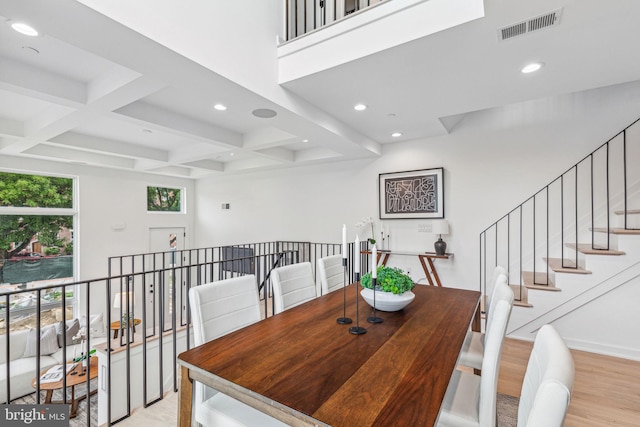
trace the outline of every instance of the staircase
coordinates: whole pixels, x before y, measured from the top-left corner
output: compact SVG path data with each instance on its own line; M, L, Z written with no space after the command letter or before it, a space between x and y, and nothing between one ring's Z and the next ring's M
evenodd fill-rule
M626 300L640 298L640 208L640 170L637 166L640 155L640 119L630 125L525 201L480 233L480 288L485 296L491 293L491 273L496 265L501 265L509 271L509 281L516 299L507 332L511 337L532 340L540 326L551 322L565 332L564 337L573 347L640 360L640 333L636 339L630 322L640 321L640 315L627 313ZM610 340L604 331L600 331L594 319L601 317L602 324L614 330Z

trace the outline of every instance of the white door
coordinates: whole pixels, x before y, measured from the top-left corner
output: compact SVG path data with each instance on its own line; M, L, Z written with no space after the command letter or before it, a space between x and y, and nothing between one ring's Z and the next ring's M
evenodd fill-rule
M147 287L147 322L154 322L153 325L160 325L160 306L158 298L163 295L163 331L169 330L172 326L173 300L173 286L177 284L175 305L177 314L176 319L177 327L185 322L186 316L186 270L179 269L185 260L180 260L180 251L185 248L186 231L184 227L155 227L149 229L149 253L156 253L164 252L164 254L148 258L146 265L148 271L155 269L170 269L160 276L156 274ZM158 288L162 285L163 289Z

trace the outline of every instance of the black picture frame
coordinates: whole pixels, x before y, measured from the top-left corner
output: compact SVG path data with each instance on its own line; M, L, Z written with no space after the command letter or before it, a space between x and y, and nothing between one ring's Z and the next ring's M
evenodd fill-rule
M386 219L431 219L444 218L444 168L431 168L425 169L379 174L379 216L381 220Z

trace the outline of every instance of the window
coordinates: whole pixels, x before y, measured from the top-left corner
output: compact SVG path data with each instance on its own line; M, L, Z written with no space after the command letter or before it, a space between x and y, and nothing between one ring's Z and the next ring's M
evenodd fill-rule
M147 186L147 212L172 212L183 213L183 196L184 192L183 189L177 188L171 188L152 186Z
M0 291L10 292L16 289L28 289L60 284L73 281L74 272L73 263L73 235L75 211L74 206L74 178L21 174L0 171ZM13 294L10 298L11 325L14 330L34 326L34 317L36 296L35 292ZM61 288L52 288L42 291L42 325L55 322L55 310L60 310L60 301L63 297ZM66 295L69 310L75 302L72 288L67 288ZM0 304L0 315L4 316L7 300L3 298Z

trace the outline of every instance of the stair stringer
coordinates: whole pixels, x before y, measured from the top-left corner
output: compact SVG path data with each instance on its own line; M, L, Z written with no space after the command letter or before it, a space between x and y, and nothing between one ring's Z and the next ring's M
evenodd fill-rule
M533 341L539 328L546 324L557 322L600 298L621 287L627 285L640 287L640 261L636 258L635 262L600 282L581 292L577 292L559 304L549 307L525 323L517 323L518 316L514 316L517 322L513 322L514 314L532 309L513 307L513 312L508 328L507 335L512 338ZM628 341L632 346L625 346L604 342L595 342L583 339L573 339L564 337L571 348L635 360L640 360L640 345L633 347L634 337L629 337ZM544 293L548 295L557 295L561 293ZM605 316L609 313L603 312L598 314ZM541 305L534 302L534 307Z

